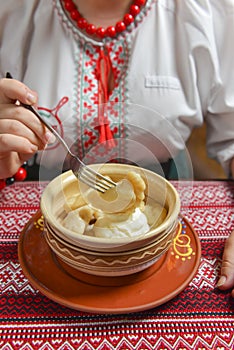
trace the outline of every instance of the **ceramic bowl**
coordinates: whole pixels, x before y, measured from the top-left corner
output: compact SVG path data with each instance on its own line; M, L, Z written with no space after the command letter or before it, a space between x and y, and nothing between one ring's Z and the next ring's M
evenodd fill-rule
M173 226L167 231L160 238L155 240L154 242L137 249L134 249L123 252L97 252L76 246L60 238L49 224L45 224L45 237L48 244L55 254L68 265L83 272L98 276L107 276L111 277L116 276L122 276L127 275L141 271L152 265L154 263L168 250L177 231L178 226L176 221Z
M45 189L41 198L41 210L45 220L57 235L59 237L72 245L85 249L101 253L104 252L124 252L130 250L141 248L152 243L156 240L161 238L164 233L169 231L177 221L180 210L180 201L178 193L172 184L159 175L148 170L133 166L120 164L106 164L101 166L96 164L92 167L106 175L111 176L116 181L126 176L127 172L134 171L138 173L143 177L146 184L146 197L157 202L167 209L167 214L165 220L158 226L152 227L148 233L135 237L113 238L107 238L93 237L85 235L80 235L70 230L63 226L62 221L66 214L64 207L71 196L74 196L74 193L79 193L81 186L76 178L71 171L61 174L50 182Z
M44 218L45 236L47 243L58 258L73 269L92 275L110 277L123 276L133 274L146 269L156 262L169 248L177 231L180 206L179 196L173 185L162 177L150 171L133 166L116 164L105 164L101 169L94 167L106 175L111 176L115 182L126 176L127 172L134 170L142 175L146 184L146 202L149 197L151 202L155 201L163 206L167 210L167 214L163 222L158 226L152 226L147 234L135 237L117 238L103 238L80 235L64 227L62 221L66 214L65 207L70 197L81 190L81 185L71 171L69 171L57 177L48 184L43 193L41 199L41 210Z

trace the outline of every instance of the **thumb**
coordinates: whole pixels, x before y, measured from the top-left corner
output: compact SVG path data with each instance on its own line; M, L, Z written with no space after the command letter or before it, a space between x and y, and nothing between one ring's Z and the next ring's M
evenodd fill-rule
M222 263L219 281L218 282L216 286L217 287L222 290L224 290L229 289L234 287L234 230L226 241L225 245L222 259Z

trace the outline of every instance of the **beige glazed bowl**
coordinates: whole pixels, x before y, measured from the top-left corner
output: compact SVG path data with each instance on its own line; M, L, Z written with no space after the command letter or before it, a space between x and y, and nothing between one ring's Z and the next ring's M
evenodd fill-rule
M155 201L167 209L167 214L163 222L158 226L152 226L146 234L135 237L113 238L104 238L81 235L64 227L62 221L66 214L65 207L70 197L74 196L74 193L78 193L84 189L70 170L69 171L57 177L48 184L43 193L41 199L41 209L45 224L45 236L48 244L57 257L69 266L82 272L97 276L105 276L109 277L129 275L144 270L156 262L169 248L177 231L180 208L180 200L177 192L173 185L162 177L148 170L128 165L116 164L107 164L103 165L92 165L92 167L105 175L111 176L114 182L124 178L129 171L134 171L140 174L143 178L146 184L146 203L148 199L153 203Z

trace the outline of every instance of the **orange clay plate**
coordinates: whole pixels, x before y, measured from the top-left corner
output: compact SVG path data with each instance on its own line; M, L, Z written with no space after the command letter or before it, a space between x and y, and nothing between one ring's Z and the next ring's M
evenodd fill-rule
M196 233L186 219L181 217L182 231L178 230L178 233L173 242L172 246L167 253L162 256L155 264L146 270L130 276L105 278L93 276L79 272L70 268L65 264L58 260L45 241L43 230L43 219L39 210L31 219L25 227L20 236L18 248L19 259L22 269L32 286L52 300L58 303L77 310L95 313L111 313L115 314L136 312L153 308L158 306L170 300L180 293L190 283L197 271L200 262L201 254L200 242ZM121 284L117 283L121 280Z

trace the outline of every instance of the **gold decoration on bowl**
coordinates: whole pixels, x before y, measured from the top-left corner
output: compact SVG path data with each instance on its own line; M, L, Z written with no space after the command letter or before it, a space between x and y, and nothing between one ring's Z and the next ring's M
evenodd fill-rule
M42 231L44 230L44 219L43 215L41 216L40 217L36 222L35 220L34 224L36 228Z
M180 221L179 223L179 227L178 232L176 236L173 241L173 249L171 253L171 254L176 256L174 257L178 259L180 258L183 260L181 261L186 261L186 259L191 259L194 254L195 256L195 254L192 247L191 246L191 241L190 237L186 234L183 234L182 231L182 225Z

